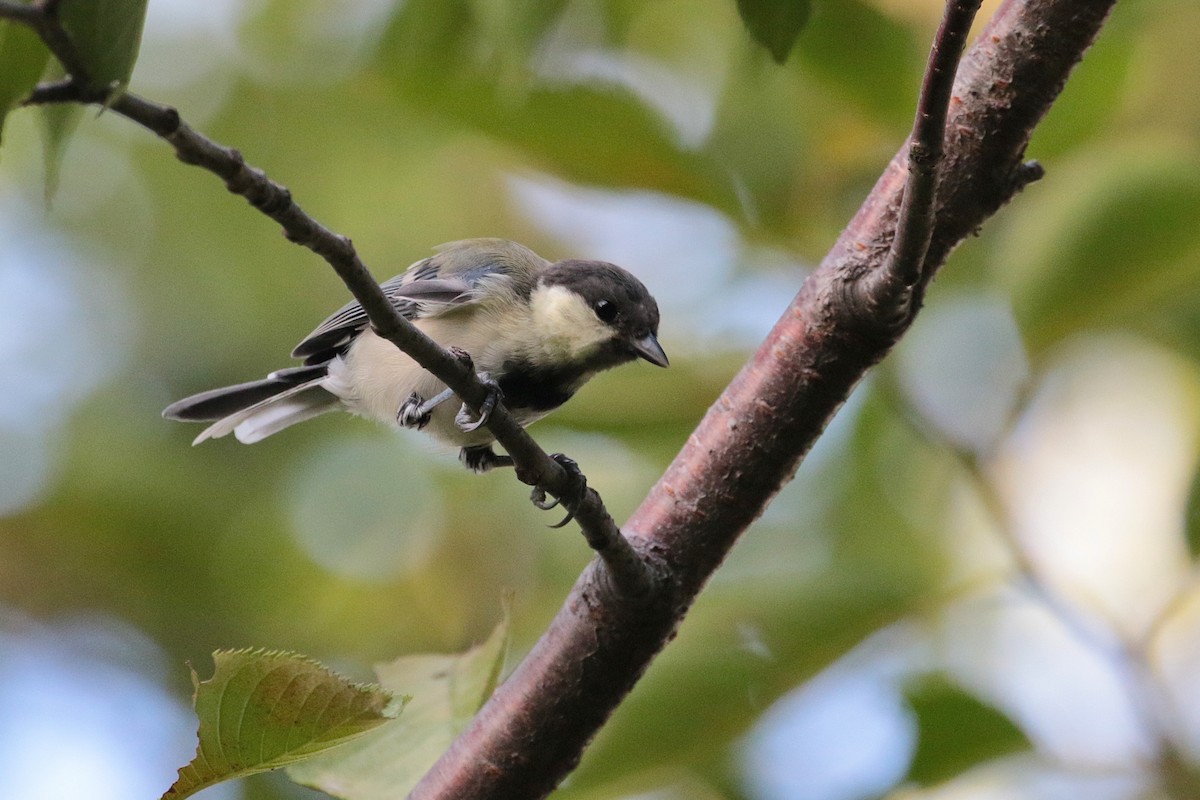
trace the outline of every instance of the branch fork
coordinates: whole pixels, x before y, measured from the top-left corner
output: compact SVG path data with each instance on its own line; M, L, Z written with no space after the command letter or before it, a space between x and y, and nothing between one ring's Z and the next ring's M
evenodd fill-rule
M919 300L919 286L932 277L926 261L935 225L948 110L954 85L956 68L965 46L968 33L982 0L949 0L933 42L918 101L913 130L905 146L908 173L896 215L895 231L886 259L864 284L863 291L874 297L883 312L883 318L904 329L915 314Z
M880 360L913 319L925 288L954 247L1030 181L1040 177L1040 167L1022 162L1028 138L1101 28L1115 0L1006 0L954 72L979 0L951 0L934 42L910 142L886 167L868 198L760 348L711 408L669 468L627 523L625 539L590 488L575 513L600 558L586 568L547 631L413 792L410 798L537 798L550 793L578 761L584 748L674 632L690 604L743 531L758 517L868 369ZM370 315L373 325L477 409L486 389L392 310L346 240L335 237L292 204L267 212L292 238L326 257ZM498 406L488 427L512 457L529 468L532 480L562 498L567 475ZM169 110L125 94L112 107L168 139L178 152L216 146L182 124L170 137L151 124ZM0 0L0 18L28 17L28 6Z

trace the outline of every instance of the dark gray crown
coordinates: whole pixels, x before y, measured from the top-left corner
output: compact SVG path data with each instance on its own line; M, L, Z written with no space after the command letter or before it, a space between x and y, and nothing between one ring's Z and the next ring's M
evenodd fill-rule
M648 334L657 334L660 318L657 303L642 283L626 270L607 262L579 260L565 260L556 263L543 272L540 281L543 285L552 286L559 285L578 293L599 316L625 337L639 337Z

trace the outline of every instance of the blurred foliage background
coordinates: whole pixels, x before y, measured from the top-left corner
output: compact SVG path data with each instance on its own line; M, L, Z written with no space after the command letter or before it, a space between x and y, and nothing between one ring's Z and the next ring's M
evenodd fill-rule
M1029 148L1048 173L953 255L909 338L853 395L797 476L735 550L668 647L556 796L569 800L1196 797L1200 743L1200 612L1193 559L1200 533L1200 64L1193 43L1200 7L1191 0L1124 1ZM46 206L38 113L18 110L6 124L0 179L0 795L24 798L157 798L195 747L187 662L206 675L212 649L253 645L302 651L357 677L400 653L461 650L487 637L512 589L513 665L545 626L590 554L572 530L552 531L510 475L468 476L449 455L347 416L326 416L249 448L226 439L191 449L196 429L159 418L172 399L288 366L287 351L347 295L330 269L202 172L180 165L161 141L112 114L86 113L65 155L58 191ZM488 0L152 1L132 90L163 103L288 186L308 212L352 239L381 279L452 239L513 237L547 256L612 259L638 273L660 300L670 371L634 366L603 376L534 433L547 449L576 456L619 520L632 510L845 224L905 135L940 3L930 0L818 0L786 66L752 43L731 0L492 2ZM260 800L320 796L267 774L201 796Z

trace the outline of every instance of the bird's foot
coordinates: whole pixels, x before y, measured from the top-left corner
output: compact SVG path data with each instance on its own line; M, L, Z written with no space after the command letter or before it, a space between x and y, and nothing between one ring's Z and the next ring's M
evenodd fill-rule
M504 397L498 382L487 372L481 372L476 375L489 391L479 409L478 417L476 418L470 408L464 403L455 417L455 422L462 431L468 433L474 432L486 424L497 403Z
M447 389L427 401L418 394L414 392L400 405L396 417L397 424L405 428L415 428L419 430L423 428L430 422L432 411L438 406L453 396L453 392Z
M586 479L576 462L562 453L556 453L549 456L566 470L571 486L569 490L564 496L557 499L548 498L546 490L540 486L535 486L531 492L530 498L532 503L541 510L549 510L560 504L562 500L567 499L565 506L568 510L567 515L560 522L548 527L555 528L561 528L568 524L575 516L576 511L583 500L587 490Z
M497 455L490 445L464 447L460 449L459 460L465 467L478 474L484 473L492 469L502 467L510 467L514 465L513 459L506 455Z
M396 417L397 424L404 428L414 428L420 430L428 424L431 418L431 412L423 410L424 400L420 395L414 392L400 405Z

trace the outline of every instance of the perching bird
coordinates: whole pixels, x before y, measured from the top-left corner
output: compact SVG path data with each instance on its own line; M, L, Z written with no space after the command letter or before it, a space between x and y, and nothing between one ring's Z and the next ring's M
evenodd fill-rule
M600 371L640 358L665 368L669 360L657 340L659 313L656 302L640 281L620 267L600 261L566 260L551 264L520 244L499 239L474 239L447 244L381 286L397 310L440 345L459 348L469 354L479 374L497 388L508 411L524 427L562 405L589 379ZM251 444L290 426L339 408L392 426L423 428L442 441L459 447L462 463L477 472L512 462L490 449L493 438L480 419L472 420L465 407L456 414L446 386L370 328L366 314L357 302L350 302L319 325L291 353L305 365L278 370L262 380L212 390L175 402L162 415L175 420L212 422L193 443L234 433L239 441Z

